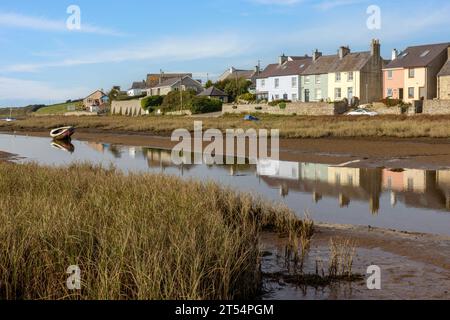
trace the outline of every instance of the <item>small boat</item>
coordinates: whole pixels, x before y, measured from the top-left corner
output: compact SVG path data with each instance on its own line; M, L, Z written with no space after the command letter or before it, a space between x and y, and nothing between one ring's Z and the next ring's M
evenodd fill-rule
M71 126L67 126L69 127L64 127L58 128L51 130L50 135L54 140L62 140L70 138L74 133L75 132L75 128Z
M70 139L65 139L67 140L56 140L52 141L51 145L56 149L72 153L75 151L75 146L71 143Z

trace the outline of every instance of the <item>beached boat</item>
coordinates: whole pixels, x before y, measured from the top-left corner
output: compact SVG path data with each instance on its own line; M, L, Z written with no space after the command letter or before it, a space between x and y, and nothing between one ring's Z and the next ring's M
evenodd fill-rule
M54 129L50 132L50 136L55 140L62 140L70 138L74 133L75 132L75 128L70 126L66 127L63 127Z
M75 151L75 147L70 141L70 139L65 139L67 140L55 140L51 142L52 147L53 147L56 149L72 153Z

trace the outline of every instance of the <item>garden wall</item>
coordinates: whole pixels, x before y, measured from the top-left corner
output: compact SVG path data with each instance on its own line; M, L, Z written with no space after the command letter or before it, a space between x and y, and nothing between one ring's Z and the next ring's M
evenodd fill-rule
M439 115L450 114L450 100L425 100L423 103L423 114Z
M111 113L112 115L116 115L137 116L144 115L145 113L141 106L141 99L134 99L136 100L118 101L112 101L111 106Z
M341 102L339 103L313 102L307 103L298 102L294 103L288 103L285 109L282 109L278 106L271 106L264 104L235 105L224 105L221 113L263 113L279 115L308 115L312 116L335 115L344 114L348 108L346 104Z

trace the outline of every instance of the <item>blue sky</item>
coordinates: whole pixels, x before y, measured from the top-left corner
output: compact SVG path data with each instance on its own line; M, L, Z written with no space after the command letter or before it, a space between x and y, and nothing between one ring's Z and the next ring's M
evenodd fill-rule
M229 67L252 68L260 61L263 66L276 60L281 53L296 55L310 54L316 48L327 54L334 54L340 45L350 45L353 51L368 50L371 38L381 39L383 55L388 59L393 48L402 49L409 45L450 41L450 3L446 0L430 0L426 2L415 0L316 0L153 0L149 1L137 0L117 1L97 0L39 0L1 0L0 8L0 107L25 105L31 103L51 103L82 97L99 87L107 90L114 85L119 85L126 89L135 81L144 79L147 73L163 70L167 72L192 72L197 78L206 79L207 73L212 80ZM68 5L78 5L81 10L81 31L71 31L66 28ZM381 8L381 30L369 30L365 24L368 18L367 9L372 4Z

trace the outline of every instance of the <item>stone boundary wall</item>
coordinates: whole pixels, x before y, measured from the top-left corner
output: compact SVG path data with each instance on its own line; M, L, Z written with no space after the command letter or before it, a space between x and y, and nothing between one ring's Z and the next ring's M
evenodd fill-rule
M245 113L264 113L278 115L305 115L312 116L335 115L344 114L348 109L347 105L343 103L310 102L310 103L297 102L295 103L288 103L285 109L282 109L278 106L270 106L266 104L260 104L236 105L228 104L223 106L222 113L238 114Z
M424 101L423 102L423 114L434 115L445 115L450 114L450 100L426 100Z
M373 102L372 107L368 108L369 109L376 112L381 115L400 115L402 114L402 110L400 106L388 107L382 103L374 103Z
M137 116L145 115L147 113L142 109L141 104L141 99L134 99L136 100L116 101L112 101L111 106L111 114L114 115Z

